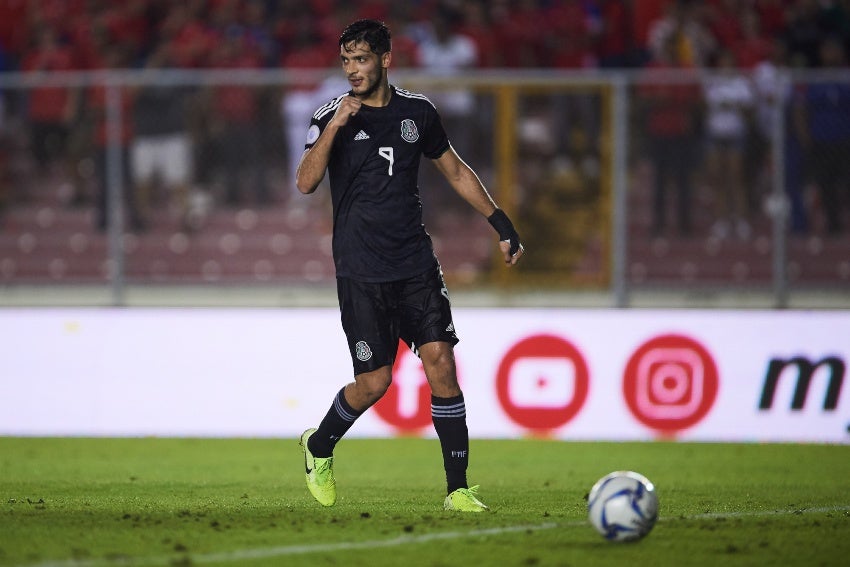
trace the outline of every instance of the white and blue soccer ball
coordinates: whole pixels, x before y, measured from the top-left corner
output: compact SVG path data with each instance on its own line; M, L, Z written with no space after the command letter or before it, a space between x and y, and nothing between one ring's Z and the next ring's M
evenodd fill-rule
M588 497L588 517L591 524L606 540L619 542L634 541L643 538L652 530L657 520L658 508L658 500L653 483L644 476L632 471L615 471L601 478L592 488Z

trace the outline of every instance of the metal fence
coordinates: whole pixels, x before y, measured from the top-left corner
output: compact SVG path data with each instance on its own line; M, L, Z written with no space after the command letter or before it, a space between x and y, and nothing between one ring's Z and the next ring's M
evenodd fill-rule
M609 290L619 306L628 306L631 291L653 289L768 290L780 307L799 289L842 289L850 280L850 239L846 235L850 149L850 80L845 73L820 73L763 67L753 72L704 73L681 71L588 72L481 72L448 77L394 70L394 83L427 94L439 109L453 143L517 223L530 251L516 270L503 270L495 257L492 230L424 163L419 176L425 217L447 277L457 286L474 285L496 289ZM323 71L156 71L0 75L0 282L3 286L88 284L109 287L114 304L122 304L127 286L201 284L324 285L334 281L328 189L303 197L293 187L294 171L312 111L347 88L345 83Z

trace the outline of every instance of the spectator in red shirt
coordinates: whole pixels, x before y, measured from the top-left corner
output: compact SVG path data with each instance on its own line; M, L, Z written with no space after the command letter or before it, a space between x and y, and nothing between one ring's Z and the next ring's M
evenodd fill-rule
M747 69L752 69L760 63L770 59L773 45L761 32L758 14L753 10L746 10L740 16L742 35L741 39L734 45L732 49L739 67Z
M107 119L108 92L105 87L98 85L90 88L87 95L88 112L93 123L93 142L97 192L96 207L96 229L104 231L113 220L109 218L111 211L110 200L111 193L108 162L110 141ZM121 129L117 139L121 155L121 168L120 191L124 198L131 229L137 231L145 230L146 224L141 212L137 194L133 187L130 176L129 144L133 136L132 125L132 100L128 89L122 88L120 92ZM128 51L118 46L111 46L102 56L99 68L105 70L122 68L126 66Z
M754 4L755 9L759 16L761 31L767 37L774 38L782 34L785 24L785 5L788 0L756 0Z
M677 195L676 214L679 233L687 236L692 231L692 213L691 206L692 186L691 173L696 158L695 135L696 114L700 96L696 85L664 83L662 79L655 83L650 81L640 85L638 103L642 113L649 156L654 166L654 180L652 232L656 235L662 234L666 228L666 216L668 205L668 189L672 188ZM671 35L666 38L655 58L648 66L651 75L652 70L667 71L693 69L689 64L682 61L675 36Z
M174 2L171 6L160 27L160 36L171 42L173 59L176 66L184 68L199 68L205 66L215 43L216 39L208 25L197 17L184 2Z
M280 59L279 63L282 68L319 69L327 68L332 62L335 66L339 59L320 44L313 28L310 24L310 17L306 15L298 19L300 25L293 38L290 48L285 51Z
M549 57L545 62L546 66L553 66L557 68L579 68L596 67L597 60L593 50L592 40L591 19L580 2L576 0L570 0L558 4L549 9L545 17L545 35L549 41Z
M636 61L641 65L648 63L650 59L650 49L649 45L650 31L654 24L663 18L667 3L671 0L632 0L631 4L632 10L632 25L636 52L635 57Z
M108 6L102 13L100 17L107 32L114 42L120 44L128 53L129 63L133 63L138 56L148 47L151 40L146 12L148 0L121 0L123 1Z
M718 42L720 47L726 49L730 49L742 39L743 35L740 20L741 13L744 8L743 3L738 0L715 0L709 3L706 10L709 29Z
M16 56L26 50L28 39L28 29L24 22L26 21L27 5L27 0L5 0L0 2L0 44L9 56Z
M457 31L470 38L475 42L479 56L478 67L492 67L499 66L500 62L498 55L499 47L494 36L485 1L481 0L474 0L463 3L463 20ZM393 50L395 54L395 48L396 38L393 38Z
M600 67L619 68L628 67L632 65L633 35L630 7L628 3L621 0L599 0L601 24L598 37L596 50Z
M275 20L271 26L274 39L280 50L281 57L291 48L295 41L295 38L303 21L300 17L302 14L308 16L311 29L315 26L315 19L311 16L311 11L304 12L302 1L298 0L281 0L277 7Z
M63 160L66 155L66 145L71 124L76 114L78 98L76 89L61 87L35 87L29 93L28 114L32 130L32 152L41 171L45 174L49 167ZM22 61L22 71L47 73L54 72L69 71L74 68L72 50L59 43L56 33L51 27L43 27L38 32L37 46Z
M535 21L533 17L521 10L515 9L508 0L494 0L491 5L490 16L500 66L514 68L532 68L545 66L544 62L539 59L541 53L540 42L545 35L544 31L546 28L541 20Z
M357 7L355 11L355 19L372 19L380 21L383 21L387 19L389 12L389 3L385 0L361 0L357 3Z
M244 202L243 181L247 179L247 184L251 186L256 204L267 204L270 200L265 171L265 161L262 154L259 94L255 88L235 83L215 86L210 93L208 118L212 142L220 159L219 164L224 171L225 189L225 202L230 205L237 205ZM219 69L257 69L263 67L260 58L249 50L242 36L220 38L210 60L210 66Z

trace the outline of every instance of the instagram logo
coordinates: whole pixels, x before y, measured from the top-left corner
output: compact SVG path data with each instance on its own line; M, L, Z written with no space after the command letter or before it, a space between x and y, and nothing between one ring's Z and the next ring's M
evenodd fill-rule
M672 434L692 426L702 420L711 408L716 398L719 384L717 368L710 354L701 344L691 338L679 335L662 335L644 343L631 357L626 366L623 384L624 397L630 410L637 419L646 425L666 434Z

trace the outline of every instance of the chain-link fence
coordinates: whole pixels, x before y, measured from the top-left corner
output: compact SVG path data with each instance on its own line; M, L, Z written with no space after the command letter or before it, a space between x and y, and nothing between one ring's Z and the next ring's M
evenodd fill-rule
M448 78L396 71L392 78L400 85L426 94L438 106L453 143L519 225L529 252L516 270L503 271L494 255L493 231L424 163L419 179L425 216L448 280L491 287L612 290L619 305L628 305L630 291L648 289L770 290L779 306L798 288L840 288L850 282L850 238L846 237L850 163L850 81L845 74L791 71L763 66L752 72L703 73L672 69L622 73L489 72ZM0 281L4 286L89 284L109 286L118 304L125 286L141 284L329 284L334 280L328 188L306 197L294 189L294 168L302 150L310 114L348 86L323 72L241 71L162 71L0 75Z

